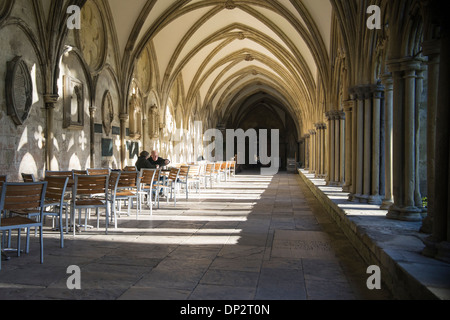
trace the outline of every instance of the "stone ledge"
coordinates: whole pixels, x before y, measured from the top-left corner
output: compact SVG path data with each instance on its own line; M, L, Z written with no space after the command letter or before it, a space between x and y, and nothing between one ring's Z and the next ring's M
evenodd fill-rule
M409 222L386 219L387 210L380 210L379 206L348 201L348 193L342 191L341 187L326 186L325 179L319 179L303 170L298 170L299 176L306 184L339 226L368 265L378 265L381 270L383 284L387 286L396 299L429 299L450 300L450 264L426 257L420 254L424 247L423 241L428 235L419 232L421 222Z

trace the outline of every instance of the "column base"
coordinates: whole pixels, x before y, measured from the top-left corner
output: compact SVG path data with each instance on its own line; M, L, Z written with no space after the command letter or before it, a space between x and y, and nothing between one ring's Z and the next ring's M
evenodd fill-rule
M349 185L343 184L345 185L341 188L343 188L343 192L349 192L351 188L351 185Z
M433 220L431 216L429 215L428 215L423 219L421 229L420 227L420 232L426 233L427 234L431 234L433 229Z
M382 203L382 199L380 195L370 195L368 198L368 204L381 205Z
M388 210L393 204L393 200L391 199L384 199L381 204L380 209L384 210Z
M450 263L450 242L446 241L438 241L431 236L423 240L425 247L422 252L422 255L449 263Z
M387 215L386 213L387 218L396 220L407 221L422 221L422 217L420 209L414 206L406 206L400 207L394 204L389 208Z
M363 196L364 195L358 194L350 194L348 200L348 201L355 202L359 202L361 203L365 201L361 201L361 200Z

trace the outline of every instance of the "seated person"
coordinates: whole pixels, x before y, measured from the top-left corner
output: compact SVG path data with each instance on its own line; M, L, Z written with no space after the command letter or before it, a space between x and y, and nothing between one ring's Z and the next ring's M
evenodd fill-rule
M147 160L153 165L157 168L166 166L171 163L170 162L170 161L166 159L160 158L157 151L152 151L150 158Z
M150 154L146 151L142 151L144 152L141 152L140 156L137 161L135 165L138 171L141 171L141 169L155 169L157 165L153 165L148 159L150 158Z

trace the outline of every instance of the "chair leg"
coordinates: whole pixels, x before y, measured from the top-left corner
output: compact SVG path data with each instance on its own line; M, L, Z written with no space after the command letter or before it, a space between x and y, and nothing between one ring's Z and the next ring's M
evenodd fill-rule
M18 231L17 246L17 257L20 257L21 253L21 230L19 227ZM28 246L28 231L27 233L27 248ZM27 230L29 231L29 227ZM25 252L28 253L28 251Z
M100 209L96 208L97 222L97 229L99 229L99 221L100 219L99 210Z
M59 220L60 236L60 244L61 248L64 248L64 238L63 240L64 234L63 226L62 215L62 206L61 209L59 216Z
M44 262L43 249L44 251L43 240L43 230L42 226L43 225L39 226L40 234L40 263L43 264Z
M105 227L106 231L105 229L106 234L108 234L109 218L109 210L107 204L105 208L105 213L106 217L105 220Z

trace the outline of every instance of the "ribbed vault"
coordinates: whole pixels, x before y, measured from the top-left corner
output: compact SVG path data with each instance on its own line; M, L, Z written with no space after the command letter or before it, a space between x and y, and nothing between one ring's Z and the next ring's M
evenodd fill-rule
M272 0L262 1L250 0L240 1L208 0L176 1L134 0L133 4L120 0L104 1L109 7L117 39L117 53L124 76L122 80L123 96L128 96L131 84L140 71L136 64L143 55L149 55L152 62L152 71L159 102L163 110L175 85L183 90L182 113L202 118L214 115L213 125L227 120L227 114L241 102L257 92L266 92L282 103L301 128L301 121L313 121L313 117L323 111L325 97L318 97L317 88L326 88L322 92L327 92L328 81L331 20L331 3L325 0L308 0L304 1Z

